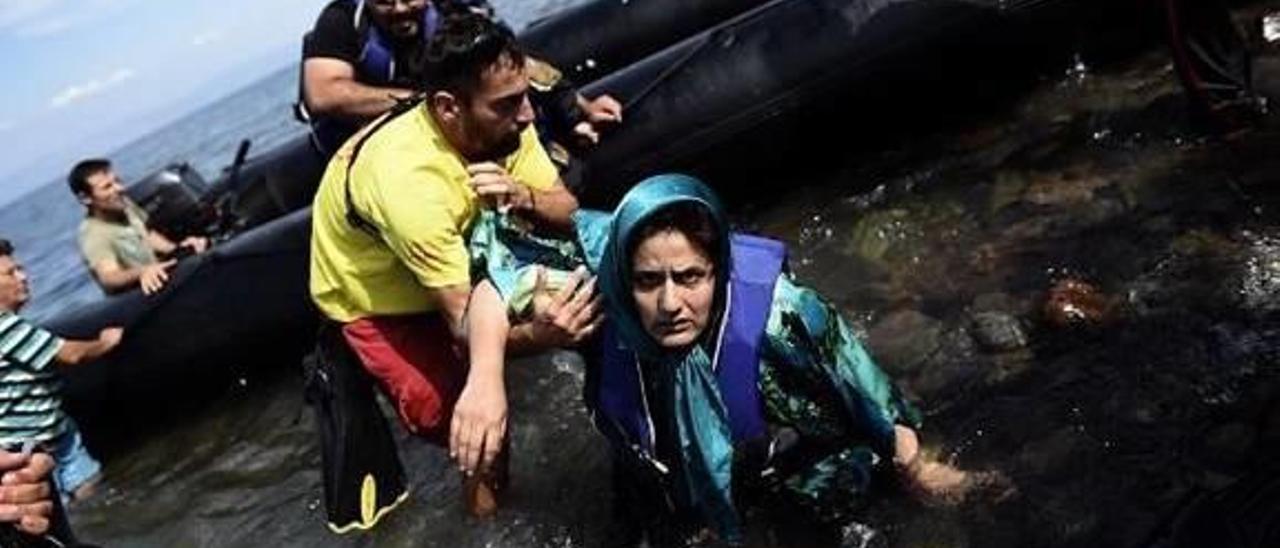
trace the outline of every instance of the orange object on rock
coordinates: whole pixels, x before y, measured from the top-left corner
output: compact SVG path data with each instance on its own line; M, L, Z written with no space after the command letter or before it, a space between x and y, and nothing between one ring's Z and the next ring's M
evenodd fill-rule
M1095 325L1106 322L1110 319L1113 306L1112 301L1094 286L1086 282L1076 279L1067 278L1057 281L1050 289L1043 310L1046 321L1053 326L1060 327Z

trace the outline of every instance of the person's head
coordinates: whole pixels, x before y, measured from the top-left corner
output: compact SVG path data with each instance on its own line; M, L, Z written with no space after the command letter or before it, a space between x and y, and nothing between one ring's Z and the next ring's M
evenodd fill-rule
M95 158L81 161L75 165L68 176L68 183L71 190L78 200L88 208L91 214L99 213L114 214L123 213L125 206L123 188L109 161Z
M521 132L534 120L534 113L528 98L528 84L524 55L510 29L486 16L468 12L448 16L428 44L420 61L423 79L420 83L426 94L426 105L452 146L469 161L497 160L519 149Z
M726 274L715 263L723 243L710 213L704 205L694 202L678 202L652 213L636 230L629 244L631 290L636 313L645 332L664 350L674 350L686 347L699 340L711 322L719 277Z
M579 209L574 218L580 245L588 265L596 272L607 315L619 338L637 353L653 360L679 354L692 345L706 341L725 300L727 282L731 274L728 223L721 202L709 188L695 178L679 174L662 174L646 178L629 191L612 213Z
M0 238L0 310L18 311L29 300L29 288L26 275L21 266L13 256L13 246L8 240Z
M416 39L422 31L423 14L429 4L428 0L363 0L365 8L373 24L395 40L402 41Z

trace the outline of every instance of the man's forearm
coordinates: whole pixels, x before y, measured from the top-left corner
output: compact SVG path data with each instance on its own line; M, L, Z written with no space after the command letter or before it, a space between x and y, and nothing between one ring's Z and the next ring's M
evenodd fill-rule
M110 350L110 345L98 339L92 340L65 340L56 357L57 361L65 365L78 365L97 358L103 355Z
M531 190L527 213L538 224L562 234L572 234L573 228L572 215L578 208L578 203L575 197L561 183L549 190L543 191Z
M399 99L413 95L410 90L400 88L367 86L354 80L336 80L325 83L322 90L309 95L308 106L313 114L338 117L357 122L363 122L377 117L393 108Z
M144 268L141 267L126 269L115 269L97 273L97 277L100 284L108 293L115 293L129 289L137 285L140 281Z
M505 304L493 285L486 280L482 282L473 290L467 312L467 341L470 365L469 379L484 382L501 382L505 358L504 353L509 330L509 321L507 317Z
M159 255L166 256L170 254L176 249L177 245L162 234L154 230L148 230L146 237L146 242L153 252Z

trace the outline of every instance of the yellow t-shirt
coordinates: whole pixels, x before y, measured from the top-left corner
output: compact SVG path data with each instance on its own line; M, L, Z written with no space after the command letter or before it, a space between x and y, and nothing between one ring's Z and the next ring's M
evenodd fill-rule
M352 149L364 131L351 139L331 158L314 201L310 267L310 291L313 301L327 317L343 323L367 316L409 314L436 310L425 289L471 283L466 238L480 209L470 185L465 161L448 143L430 115L420 106L387 122L365 141L346 180ZM521 134L520 148L500 163L519 182L539 191L552 188L559 176L540 143L532 125ZM346 185L350 187L351 206L376 229L376 236L352 224L347 217Z

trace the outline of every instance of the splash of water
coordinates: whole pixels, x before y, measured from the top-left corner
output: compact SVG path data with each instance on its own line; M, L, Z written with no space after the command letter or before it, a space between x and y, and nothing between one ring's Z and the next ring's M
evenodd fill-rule
M1280 311L1280 239L1270 235L1262 235L1246 231L1245 237L1250 241L1247 252L1238 293L1247 309L1263 312Z

